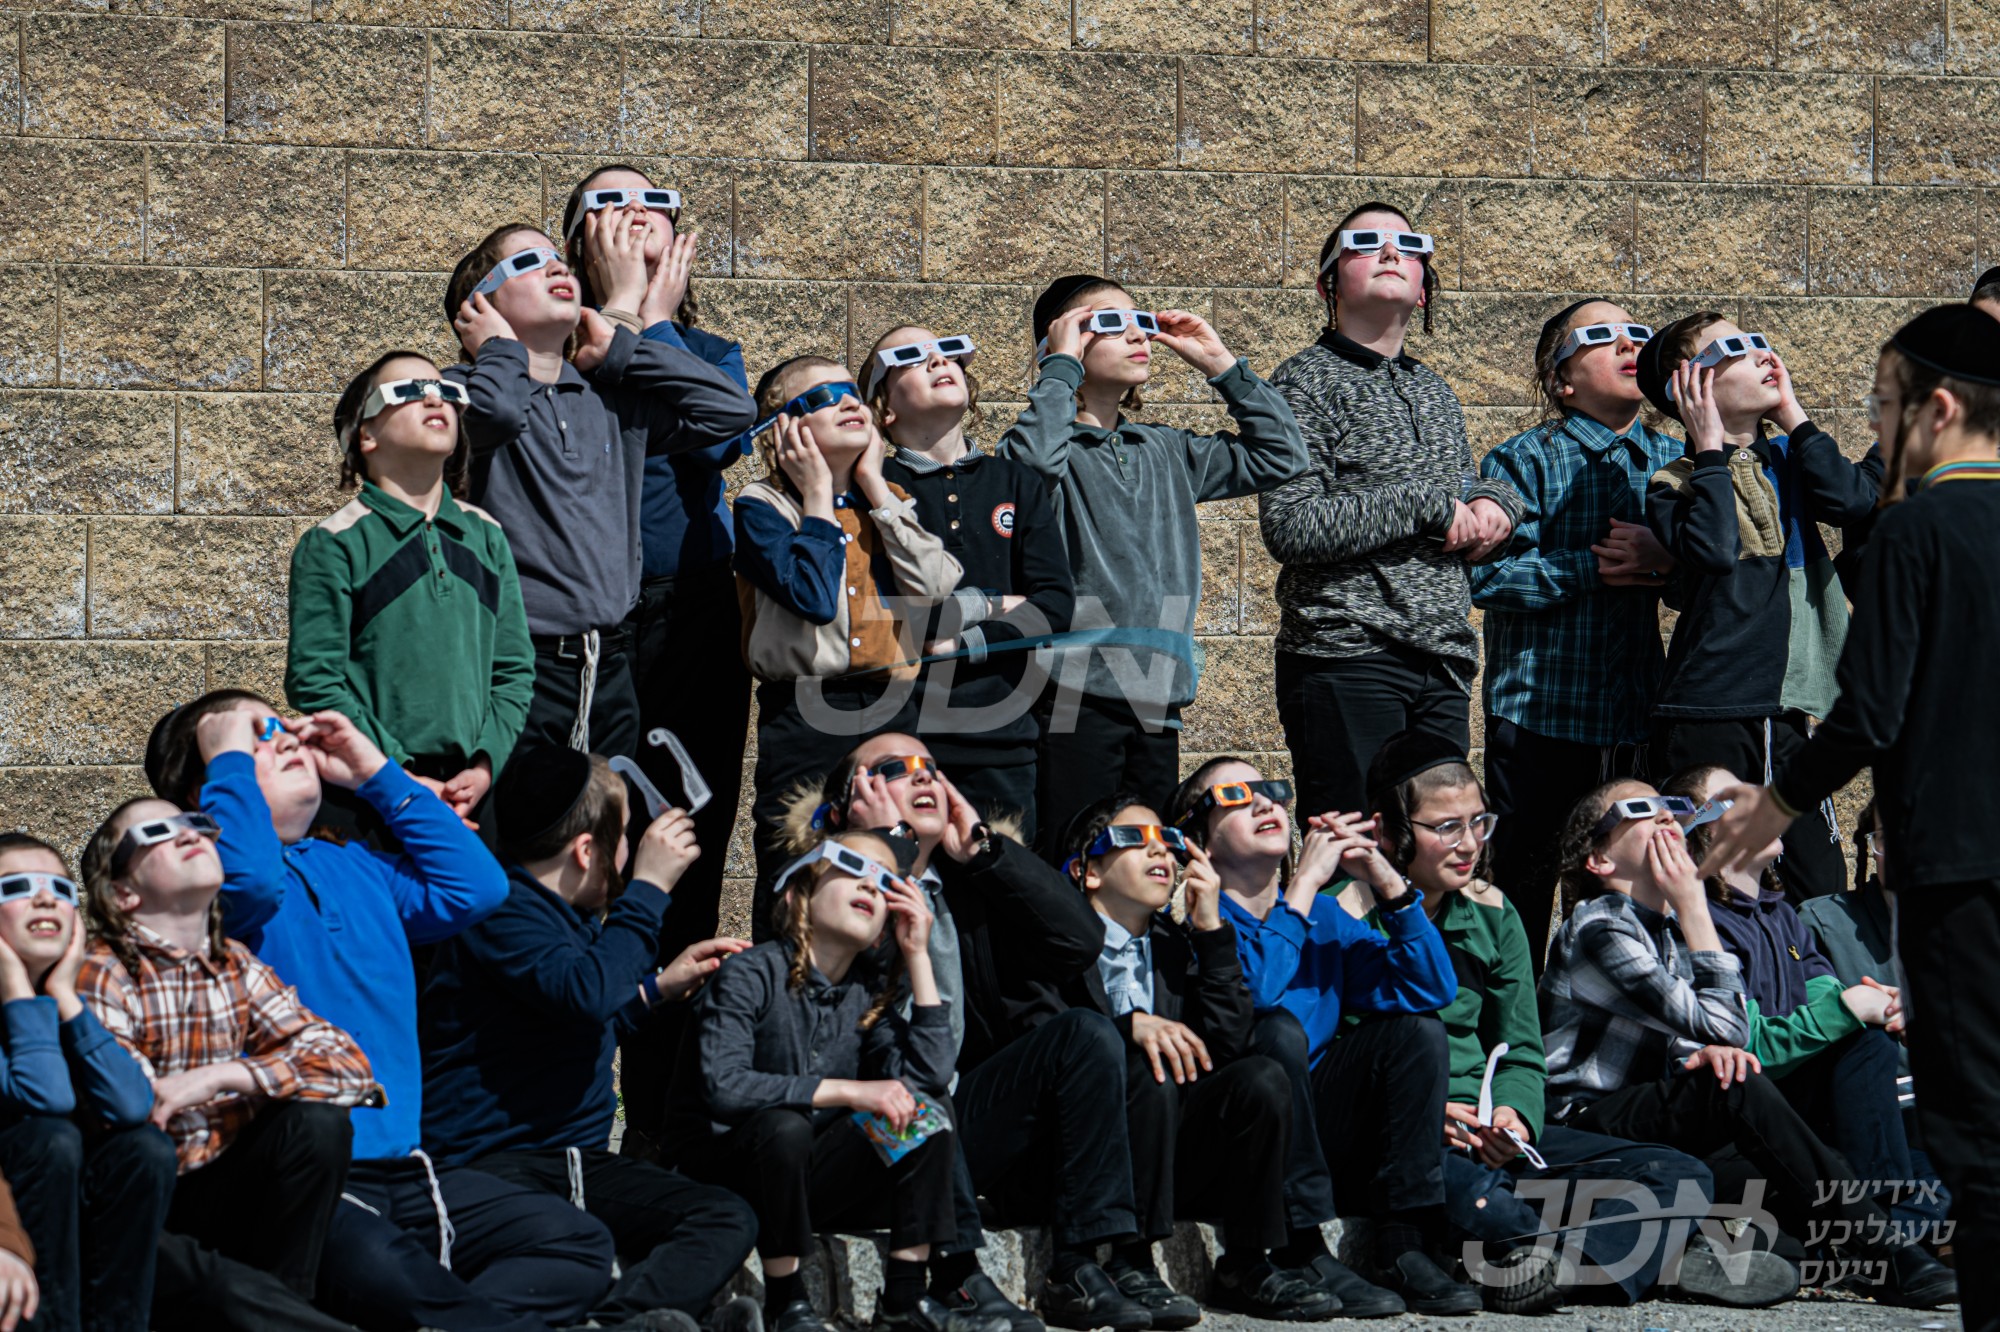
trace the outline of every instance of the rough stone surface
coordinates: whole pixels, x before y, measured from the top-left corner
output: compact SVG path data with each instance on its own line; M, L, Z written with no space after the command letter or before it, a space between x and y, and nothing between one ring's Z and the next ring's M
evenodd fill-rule
M1062 49L1068 47L1071 27L1071 6L1067 0L900 0L892 6L892 41L903 46L966 46L989 49L1017 48Z
M1592 75L1573 70L1540 72L1535 81L1535 174L1539 176L1663 180L1696 180L1701 177L1704 82L1698 74L1604 70Z
M1263 0L1258 5L1258 49L1262 54L1362 61L1425 61L1429 36L1429 8L1427 0Z
M1979 205L1975 193L1967 189L1815 189L1811 203L1810 286L1815 295L1850 295L1962 297L1980 272L1977 239Z
M1252 62L1213 57L1193 57L1182 61L1179 166L1206 170L1307 172L1352 169L1354 157L1354 77L1349 66L1307 60L1260 60Z
M610 95L608 109L619 112L619 150L711 157L800 159L807 157L809 57L804 47L659 41L624 43L625 80L622 111L617 94ZM593 146L580 140L564 147L580 152Z
M924 50L885 51L878 48L830 47L817 50L813 56L812 156L821 160L926 163L984 163L994 159L996 115L996 59L986 54Z
M1000 65L997 104L998 162L1009 165L1146 168L1176 164L1177 63L1150 55L1021 55L1004 58Z
M1775 24L1781 0L1686 0L1669 8L1646 0L1605 0L1608 60L1613 65L1675 66L1758 69L1772 67L1775 57Z
M11 683L0 699L0 765L106 764L143 751L147 735L158 717L203 689L202 655L198 645L166 643L42 642L0 642L0 671Z
M57 380L59 349L57 322L58 290L57 270L36 265L0 269L0 385L15 386L53 385Z
M286 587L295 525L280 519L103 519L92 524L90 633L95 637L167 639L272 638L285 636Z
M1431 59L1441 62L1495 64L1547 64L1571 66L1598 64L1603 60L1604 37L1598 7L1591 5L1546 6L1535 0L1434 0L1431 9Z
M1469 189L1466 207L1466 243L1461 272L1462 285L1471 290L1556 290L1594 288L1621 290L1630 287L1633 252L1632 191L1626 186L1567 182L1522 182L1483 185Z
M1511 68L1380 65L1366 67L1357 75L1357 170L1388 175L1521 176L1531 171L1532 79L1528 70Z
M135 764L128 766L65 766L0 767L0 826L24 829L54 845L67 848L81 847L110 811L125 800L151 793L142 769Z
M1087 49L1229 53L1248 54L1253 46L1253 0L1075 0L1075 46Z
M1885 78L1878 81L1876 144L1878 182L1898 184L2000 184L2000 81L1980 79L1929 79Z
M735 269L741 276L774 279L914 280L921 275L923 191L921 172L906 168L812 163L776 163L742 170L736 185L740 213L735 241Z
M134 388L240 389L257 388L257 336L261 282L258 273L237 270L72 268L62 271L62 379L66 386L95 389Z
M423 142L426 45L421 33L395 29L289 24L234 25L230 31L227 130L230 139L272 143L415 147Z
M85 630L87 587L85 569L87 526L83 519L33 516L0 516L0 638L80 638Z
M344 166L340 153L316 149L202 146L158 149L153 151L148 211L148 258L155 263L295 267L339 267L345 259Z
M425 353L446 365L458 359L457 339L443 312L446 275L371 273L271 274L265 291L264 388L283 391L339 391L381 351L400 346Z
M1804 295L1806 284L1807 195L1804 189L1726 186L1640 186L1635 193L1637 287L1648 292L1704 291L1716 288ZM1700 241L1691 239L1691 224L1700 226Z
M1864 77L1733 73L1710 77L1707 84L1706 175L1709 180L1765 181L1775 183L1870 183L1874 128L1872 82Z
M1777 35L1778 66L1784 69L1941 73L1946 51L1947 17L1945 0L1784 0Z
M146 149L136 144L14 140L0 143L0 247L11 261L130 263L140 260L147 189Z
M1105 196L1102 176L1089 171L940 169L925 172L924 277L943 280L955 274L976 273L989 282L1032 279L1056 272L1088 271L1102 266Z
M27 72L22 103L22 128L28 134L123 139L219 139L223 128L224 29L221 23L142 18L41 14L22 20L22 66Z
M338 490L338 450L331 425L335 396L311 394L182 395L177 404L178 512L196 514L283 515L325 516L341 506L349 498Z
M1282 271L1285 214L1283 181L1267 175L1113 173L1108 180L1105 224L1106 274L1122 282L1209 283L1258 286L1277 286Z
M173 401L168 395L0 391L0 446L10 463L0 474L0 511L23 513L167 513L173 510Z
M542 164L531 158L489 153L353 152L345 156L347 265L353 268L450 270L460 257L502 221L536 222L543 210ZM449 190L434 188L448 181Z
M432 37L427 143L431 146L482 150L501 149L605 152L616 146L620 131L621 54L616 42L588 37L460 32L439 32ZM668 48L668 42L647 45Z

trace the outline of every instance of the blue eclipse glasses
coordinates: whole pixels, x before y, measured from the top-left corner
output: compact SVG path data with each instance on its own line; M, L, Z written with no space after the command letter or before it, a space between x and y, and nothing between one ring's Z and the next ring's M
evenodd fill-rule
M1181 865L1187 864L1190 858L1188 843L1183 833L1177 828L1158 825L1135 825L1112 825L1101 831L1079 856L1072 856L1063 864L1063 872L1073 876L1082 861L1103 856L1113 850L1142 847L1150 843L1157 843L1165 847Z
M775 415L752 426L745 438L745 451L748 452L748 441L775 425L780 416L802 417L851 397L859 404L865 401L859 386L849 380L818 385L786 402Z

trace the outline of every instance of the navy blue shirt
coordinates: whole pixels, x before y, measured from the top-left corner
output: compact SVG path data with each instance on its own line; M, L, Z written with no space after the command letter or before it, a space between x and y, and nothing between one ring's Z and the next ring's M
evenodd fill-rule
M649 456L646 460L640 520L643 555L642 576L648 579L728 565L733 551L732 528L725 496L724 471L742 454L740 436L705 448L664 456ZM697 328L685 328L668 319L649 326L641 337L689 351L730 376L748 392L748 383L740 344Z

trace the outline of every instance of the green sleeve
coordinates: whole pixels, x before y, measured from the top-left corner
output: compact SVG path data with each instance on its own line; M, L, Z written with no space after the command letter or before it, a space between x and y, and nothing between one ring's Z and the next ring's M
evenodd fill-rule
M535 663L515 561L505 535L495 526L490 533L500 586L496 620L491 683L481 728L472 755L486 754L495 776L502 770L524 727L535 680Z
M1864 1025L1847 1010L1841 998L1845 988L1835 976L1819 976L1807 980L1808 1001L1783 1018L1764 1016L1753 1000L1750 1004L1751 1028L1750 1052L1759 1058L1767 1076L1779 1078Z
M289 605L289 635L285 690L291 708L300 714L333 709L346 716L399 766L411 755L352 691L349 678L354 579L344 550L333 536L317 528L306 531L295 548L291 569Z
M1528 1125L1534 1138L1540 1138L1544 1127L1546 1064L1530 945L1520 915L1510 905L1500 912L1494 912L1498 962L1487 978L1485 1012L1494 1022L1490 1035L1482 1018L1482 1037L1489 1051L1502 1040L1511 1047L1494 1072L1494 1104L1511 1106Z

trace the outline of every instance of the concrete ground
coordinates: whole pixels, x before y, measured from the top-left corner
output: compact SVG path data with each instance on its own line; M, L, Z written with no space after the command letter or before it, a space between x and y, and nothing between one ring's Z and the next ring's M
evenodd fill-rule
M1354 1329L1424 1329L1428 1332L1463 1329L1467 1332L1891 1332L1957 1332L1960 1323L1955 1305L1942 1311L1917 1311L1889 1308L1835 1294L1806 1293L1783 1305L1763 1310L1737 1311L1706 1305L1653 1301L1626 1308L1585 1307L1538 1317L1516 1317L1487 1312L1471 1317L1431 1318L1415 1315L1368 1321L1337 1320L1320 1324L1264 1322L1230 1314L1210 1312L1194 1332L1298 1332L1303 1328Z

